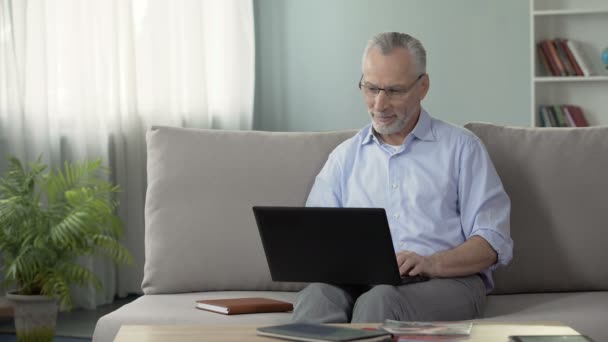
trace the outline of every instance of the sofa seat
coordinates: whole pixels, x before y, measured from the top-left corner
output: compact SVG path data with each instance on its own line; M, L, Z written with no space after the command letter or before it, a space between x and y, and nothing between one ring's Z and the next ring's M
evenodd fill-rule
M249 324L272 325L289 323L291 319L291 313L269 313L257 314L225 315L206 311L195 308L195 301L203 299L218 299L248 297L263 297L294 303L298 292L252 291L219 291L217 292L208 292L172 294L145 295L123 306L110 314L106 315L99 319L93 337L93 341L113 341L121 325L172 325L181 324L185 325L192 324L218 325L227 324Z
M591 292L540 293L533 294L489 295L483 321L487 320L508 322L557 321L567 325L581 333L591 336L597 341L608 341L608 291L595 291Z
M208 292L173 294L145 295L111 313L101 318L97 324L94 341L112 341L117 333L121 325L158 325L197 324L212 325L249 324L272 325L290 323L291 313L246 314L229 316L195 309L195 300L246 297L265 297L294 303L298 292L254 291L219 291L217 292ZM592 336L598 341L608 341L608 329L604 329L608 324L608 291L592 292L524 294L502 295L489 295L484 315L480 321L521 322L561 322L584 334Z

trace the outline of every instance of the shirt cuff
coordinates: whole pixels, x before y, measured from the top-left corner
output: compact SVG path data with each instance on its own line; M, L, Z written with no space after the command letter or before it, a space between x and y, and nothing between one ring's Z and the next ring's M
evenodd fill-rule
M474 231L472 235L473 236L477 235L485 239L491 246L496 252L498 257L496 263L490 266L490 270L494 270L500 266L506 266L511 261L513 253L513 241L509 238L505 238L500 234L493 230L480 228Z

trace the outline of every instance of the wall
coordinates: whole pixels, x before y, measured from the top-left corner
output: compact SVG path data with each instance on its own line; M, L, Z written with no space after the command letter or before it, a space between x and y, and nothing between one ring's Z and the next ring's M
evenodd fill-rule
M277 131L323 131L362 127L369 122L367 112L357 86L361 71L361 56L367 40L379 31L398 31L410 33L421 40L427 49L427 70L430 74L431 88L423 104L432 115L460 125L472 120L529 126L530 90L530 40L529 4L527 0L452 0L254 0L256 28L256 62L255 129Z

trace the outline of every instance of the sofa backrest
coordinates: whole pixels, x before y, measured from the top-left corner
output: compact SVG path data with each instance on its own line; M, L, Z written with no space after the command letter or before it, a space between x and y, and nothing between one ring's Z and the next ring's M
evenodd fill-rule
M147 133L147 168L148 184L145 209L145 262L142 288L145 294L224 290L271 290L294 291L303 288L303 283L272 283L251 207L255 205L282 205L303 206L318 171L324 164L330 152L341 142L354 135L356 131L317 133L282 133L209 130L157 127Z
M159 127L147 132L148 154L148 186L145 212L146 224L145 243L146 257L142 287L145 294L219 290L275 290L294 291L303 288L303 283L272 283L251 209L252 205L303 205L316 175L335 146L353 135L355 131L320 133L282 133L206 130ZM509 266L495 271L496 293L517 293L563 291L608 290L608 247L608 127L543 129L517 128L479 123L465 125L484 142L512 202L511 231L515 243L513 260Z
M495 272L496 293L558 292L565 291L608 290L608 127L574 128L517 128L479 123L471 123L464 126L483 140L512 203L511 224L511 234L514 241L514 256L510 265Z

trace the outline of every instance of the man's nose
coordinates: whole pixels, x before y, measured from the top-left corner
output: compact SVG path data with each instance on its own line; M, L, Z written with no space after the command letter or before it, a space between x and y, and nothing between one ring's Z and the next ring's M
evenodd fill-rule
M384 111L387 107L390 101L390 100L385 91L381 90L376 96L374 100L374 107L375 111L380 112Z

